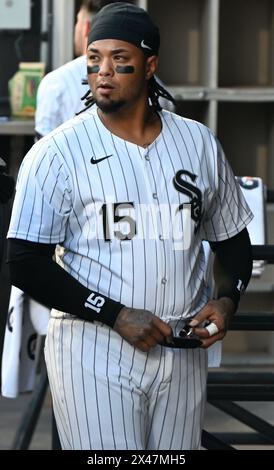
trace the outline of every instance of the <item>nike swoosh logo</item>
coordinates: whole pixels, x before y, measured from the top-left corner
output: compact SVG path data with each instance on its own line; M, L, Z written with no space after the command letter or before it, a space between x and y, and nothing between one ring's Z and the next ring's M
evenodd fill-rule
M144 40L142 40L141 43L141 47L144 48L151 50L153 49L149 46L145 44Z
M98 159L94 159L94 157L91 158L90 161L91 164L97 164L108 158L109 158L113 155L111 154L112 155L108 155L104 157Z

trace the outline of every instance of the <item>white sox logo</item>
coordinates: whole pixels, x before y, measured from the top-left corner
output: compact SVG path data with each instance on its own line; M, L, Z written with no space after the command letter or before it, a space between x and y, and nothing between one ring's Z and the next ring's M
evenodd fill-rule
M186 170L179 170L173 179L173 182L175 189L184 194L190 198L191 210L191 217L194 221L196 223L194 231L195 235L199 228L201 222L202 214L202 194L200 190L195 186L187 181L184 180L183 177L186 176L190 178L192 182L195 182L197 175L193 174ZM178 210L183 210L185 202L179 205Z

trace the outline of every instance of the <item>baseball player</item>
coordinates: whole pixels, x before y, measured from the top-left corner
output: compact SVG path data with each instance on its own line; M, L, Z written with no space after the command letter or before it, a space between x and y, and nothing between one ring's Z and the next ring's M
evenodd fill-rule
M87 53L88 75L92 96L88 97L87 110L36 143L25 158L21 167L9 232L9 261L12 283L53 309L47 336L45 354L62 449L199 449L206 389L208 346L223 338L240 297L249 280L252 266L250 243L246 227L252 216L218 141L204 125L160 109L159 96L171 97L154 79L159 47L159 31L145 11L122 1L105 7L95 16L89 36ZM209 300L204 278L203 239L208 240L215 254L216 298ZM56 263L52 258L57 243L64 248Z

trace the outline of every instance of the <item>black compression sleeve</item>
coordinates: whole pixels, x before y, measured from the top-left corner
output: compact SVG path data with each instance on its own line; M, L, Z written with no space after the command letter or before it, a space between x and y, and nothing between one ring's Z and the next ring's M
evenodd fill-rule
M239 302L241 293L245 291L251 276L252 270L252 251L248 232L246 228L235 236L226 240L219 242L210 242L210 245L215 254L214 267L214 275L217 291L217 298L224 297L229 297L234 303L236 308Z
M123 305L97 292L91 290L85 287L63 269L52 259L55 251L55 245L49 245L36 243L17 239L8 239L8 262L9 266L11 283L16 286L36 300L50 308L54 308L71 314L88 321L98 321L113 327L116 319Z

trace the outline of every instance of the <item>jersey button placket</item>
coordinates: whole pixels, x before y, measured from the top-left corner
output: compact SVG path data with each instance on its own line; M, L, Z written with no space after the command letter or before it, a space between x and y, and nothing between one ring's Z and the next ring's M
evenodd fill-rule
M166 243L167 241L162 233L158 233L158 238L159 242L158 242L160 257L161 255L161 269L159 269L160 280L161 286L160 290L161 292L161 305L166 304L167 296L167 292L166 287L167 281L166 274L167 264L166 266L167 260L165 256L164 258L164 250L166 250ZM157 193L153 193L153 199L159 203ZM162 226L163 221L161 217L162 216L158 216L160 217L159 223L160 221L160 226ZM162 310L161 308L161 312L162 314ZM163 226L162 229L164 228Z
M160 283L159 287L157 304L160 309L157 314L162 315L162 306L166 296L165 291L167 280L165 276L166 272L166 262L164 259L164 255L163 253L165 249L164 245L165 241L162 233L158 233L158 243L156 240L158 255L157 257L158 261L158 282ZM145 168L144 176L146 179L148 188L150 191L151 198L151 202L157 207L159 206L159 198L157 192L157 188L155 187L155 183L154 178L150 176L152 172L151 156L148 151L143 154L144 162L144 170ZM157 210L158 217L159 227L161 227L162 221L158 211Z

